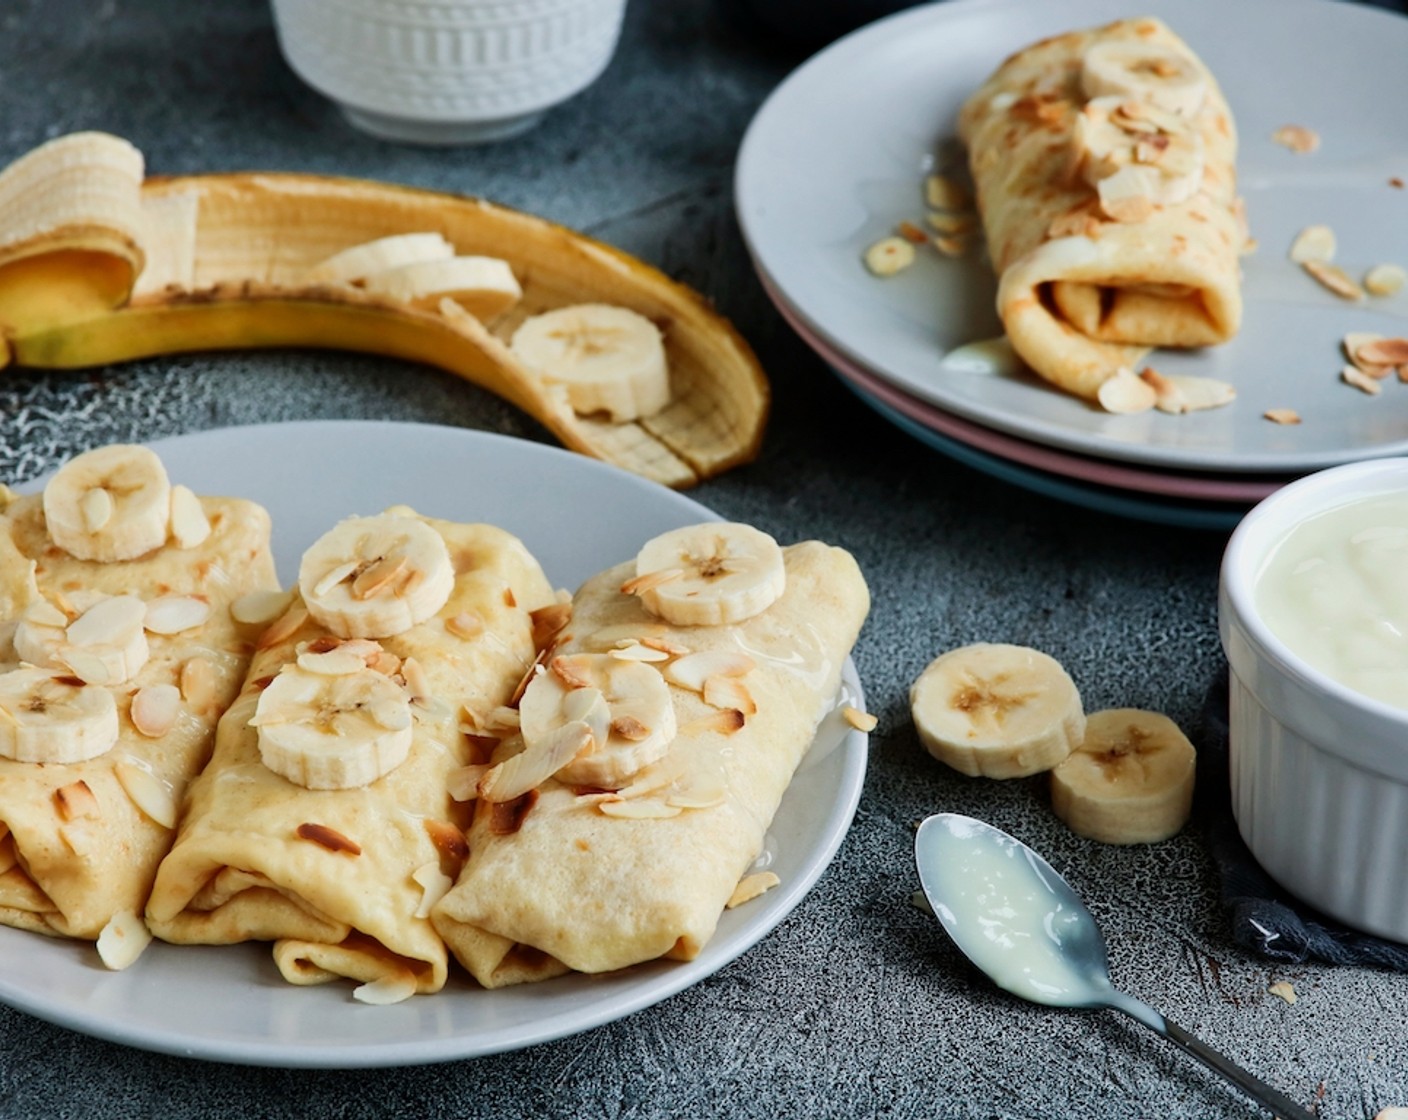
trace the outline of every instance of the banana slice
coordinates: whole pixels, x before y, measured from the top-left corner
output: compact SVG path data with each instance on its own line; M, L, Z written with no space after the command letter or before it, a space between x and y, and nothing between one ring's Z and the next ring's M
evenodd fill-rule
M1143 217L1144 213L1122 215L1121 206L1127 210L1132 203L1149 212L1156 206L1173 205L1189 200L1201 187L1205 164L1203 137L1182 117L1118 96L1097 98L1087 103L1076 117L1072 140L1074 157L1086 182L1097 189L1106 214L1118 220Z
M352 246L312 266L305 274L305 280L314 283L344 283L363 279L373 274L400 268L408 265L452 258L455 252L453 245L440 234L425 232L389 236Z
M413 735L410 696L387 675L368 668L357 658L357 668L332 661L321 663L316 671L297 664L286 665L261 694L249 726L257 728L260 757L267 768L310 790L348 789L365 786L395 769L408 755Z
M516 357L548 382L565 386L572 410L580 416L605 411L615 423L650 416L662 410L671 400L667 360L661 332L651 320L627 308L603 304L582 304L560 308L525 320L514 333L510 346Z
M424 522L414 518L385 514L371 517L349 518L337 524L303 554L299 572L299 588L307 609L316 622L343 638L379 638L397 635L434 616L447 601L454 585L454 568L443 538Z
M1012 645L982 643L956 649L939 656L922 673L910 690L911 713L921 741L932 756L967 775L1006 778L1026 776L1050 769L1069 755L1083 740L1085 721L1080 696L1070 677L1056 660L1038 650Z
M106 562L134 559L163 546L167 539L170 522L171 488L165 468L156 453L137 445L111 445L80 454L63 465L45 487L42 501L49 534L54 543L78 559Z
M537 675L520 700L520 729L528 752L551 752L562 746L562 736L578 733L578 726L586 728L585 747L555 773L564 782L609 789L621 788L636 772L665 755L676 733L676 721L669 688L660 673L648 663L621 660L608 654L578 653L553 657L547 672Z
M1195 779L1195 749L1175 723L1163 714L1135 709L1113 709L1089 715L1083 743L1051 772L1051 792L1054 811L1076 834L1110 844L1154 843L1178 833L1190 815Z
M1111 95L1144 101L1159 108L1191 118L1201 109L1208 91L1208 85L1195 62L1185 54L1170 48L1133 40L1115 40L1095 44L1086 52L1082 62L1081 89L1086 98L1093 99Z
M0 756L21 762L71 764L97 757L109 750L118 740L119 722L115 699L107 689L78 682L65 672L25 667L0 674Z
M421 261L367 275L363 280L364 289L418 307L432 310L437 309L442 298L449 298L482 321L493 319L513 306L522 297L522 290L508 262L498 258L475 256L461 256L443 260Z
M621 589L638 596L648 611L676 625L718 625L735 623L762 613L785 592L786 578L782 551L772 536L743 523L719 522L696 525L667 532L647 541L636 558L636 576Z
M33 666L63 670L92 685L118 685L133 679L149 659L149 648L144 627L146 604L136 596L98 596L71 620L61 609L45 600L32 605L21 616L14 633L14 645L17 657Z

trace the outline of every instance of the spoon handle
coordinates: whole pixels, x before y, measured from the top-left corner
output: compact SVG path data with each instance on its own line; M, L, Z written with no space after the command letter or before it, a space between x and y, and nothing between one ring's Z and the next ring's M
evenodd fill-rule
M1158 1012L1132 997L1125 997L1133 1006L1124 1006L1124 1000L1113 1001L1111 1005L1171 1040L1242 1090L1247 1095L1282 1120L1318 1120L1313 1113L1297 1104Z

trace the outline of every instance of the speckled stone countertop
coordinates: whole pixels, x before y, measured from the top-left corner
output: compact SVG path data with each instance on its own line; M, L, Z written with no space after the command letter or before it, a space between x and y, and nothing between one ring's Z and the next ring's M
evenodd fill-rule
M0 11L0 163L61 132L98 127L132 139L154 173L273 168L363 176L486 196L586 231L635 253L709 295L757 349L774 384L775 409L761 459L695 490L697 500L786 540L816 536L854 551L869 579L875 604L854 656L878 724L856 822L823 879L774 933L716 975L650 1009L585 1033L506 1055L402 1069L328 1072L247 1068L168 1057L93 1039L0 1006L0 1117L213 1117L426 1116L761 1117L1190 1118L1258 1113L1178 1050L1115 1013L1058 1011L1022 1004L986 985L912 902L912 823L938 809L979 815L1035 844L1084 894L1108 936L1115 980L1324 1117L1361 1119L1408 1100L1407 977L1352 968L1274 966L1234 948L1216 904L1211 865L1197 825L1167 843L1125 850L1079 840L1051 815L1040 778L1002 783L964 778L934 763L920 748L907 711L907 686L938 651L978 639L1043 647L1067 665L1090 709L1128 705L1162 709L1190 729L1221 662L1214 613L1222 536L1118 520L1017 490L933 454L866 411L774 314L750 269L731 210L730 183L736 147L751 114L799 57L745 37L711 0L632 0L621 47L603 79L522 138L483 149L425 150L363 138L284 66L263 0L9 0ZM447 374L360 356L315 352L181 356L71 374L7 370L0 378L0 479L23 482L89 445L285 419L378 417L452 424L546 441L543 431L503 402ZM1292 1007L1266 989L1289 980L1301 997Z

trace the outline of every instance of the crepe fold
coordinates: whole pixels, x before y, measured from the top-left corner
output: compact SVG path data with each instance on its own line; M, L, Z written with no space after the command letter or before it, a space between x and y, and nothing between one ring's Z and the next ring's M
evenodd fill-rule
M277 639L256 652L244 688L219 725L213 759L193 787L175 845L161 865L147 910L148 925L159 938L176 943L226 944L250 940L274 940L274 959L286 980L300 985L340 978L411 983L416 992L437 992L446 981L448 953L426 916L423 869L439 870L452 883L463 859L464 812L447 793L447 774L468 761L462 710L486 711L505 702L535 657L532 611L556 601L542 570L517 538L493 526L460 524L422 518L444 539L455 566L455 581L448 600L436 616L380 644L402 664L413 658L428 684L429 700L415 705L412 743L406 761L365 787L311 791L264 767L255 729L248 726L263 688L306 644L326 635L295 596L290 621L305 620L290 634L285 620L270 626Z
M200 597L211 607L205 623L172 635L148 633L149 658L134 679L112 689L119 716L119 740L108 752L78 764L34 763L0 759L0 923L52 935L93 940L117 913L141 914L160 861L175 833L139 808L128 789L146 777L175 810L188 783L207 762L218 718L239 691L254 635L231 619L229 604L248 591L278 587L269 547L270 521L265 509L249 501L221 498L200 499L212 532L201 544L186 549L170 543L136 560L102 563L76 559L52 544L47 533L40 496L11 499L0 514L0 613L4 669L16 667L12 639L19 614L41 598L56 603L78 593L128 594L147 600L167 595ZM138 733L130 715L132 696L142 687L162 684L183 689L177 720L167 733L155 738ZM75 802L70 795L85 788L92 795Z
M489 989L576 971L600 973L659 958L692 960L707 943L732 892L762 850L765 832L824 714L834 705L843 664L869 609L868 589L850 554L814 541L785 548L786 588L781 598L760 614L734 625L673 627L648 614L636 598L618 590L636 571L629 563L594 576L575 595L572 621L557 652L607 652L634 637L694 652L710 650L742 651L755 663L741 680L757 707L733 733L716 730L722 713L691 690L669 685L678 731L666 755L632 781L702 766L723 775L724 799L710 808L688 808L666 818L632 819L605 815L601 790L579 789L550 778L538 788L505 827L501 808L479 802L469 837L470 855L456 886L433 910L433 921L458 960Z
M961 108L958 131L966 146L992 263L999 277L997 308L1013 348L1036 373L1070 393L1093 400L1101 384L1121 367L1133 367L1151 347L1199 347L1225 342L1239 330L1242 310L1239 257L1247 240L1234 169L1236 138L1231 112L1212 75L1181 39L1155 18L1141 18L1043 40L1009 57ZM1085 101L1081 86L1082 59L1094 44L1127 39L1166 47L1185 55L1208 85L1204 104L1190 122L1202 140L1205 159L1200 188L1188 201L1158 206L1141 220L1113 221L1103 212L1096 190L1076 174L1075 124Z

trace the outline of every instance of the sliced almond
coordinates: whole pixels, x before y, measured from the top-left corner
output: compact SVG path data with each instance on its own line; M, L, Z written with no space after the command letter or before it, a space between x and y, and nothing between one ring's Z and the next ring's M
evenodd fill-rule
M308 822L299 825L295 831L298 837L315 843L333 852L345 853L353 857L360 856L362 849L360 845L340 832L320 823Z
M1380 337L1363 342L1355 347L1352 358L1358 366L1361 362L1377 365L1397 366L1408 363L1408 338L1386 338Z
M195 548L209 538L211 526L199 498L186 485L172 485L170 499L171 531L172 539L180 549Z
M384 557L361 571L355 576L351 585L351 594L354 599L366 601L392 590L407 569L409 561L405 555Z
M292 600L293 591L260 590L247 593L234 600L230 608L231 617L237 622L244 625L266 625L278 618L287 610Z
M976 228L976 216L970 212L962 213L931 211L926 214L926 222L935 232L947 236L955 236L967 234Z
M892 276L912 266L915 260L915 247L901 237L893 236L880 239L868 247L863 254L864 264L872 274L878 277L887 277ZM626 593L639 593L638 589ZM627 585L623 585L624 592Z
M214 666L205 657L192 657L185 662L180 672L179 685L182 696L190 707L197 712L205 712L215 706L218 700L218 680Z
M469 612L460 612L445 620L444 626L447 631L453 635L467 640L476 638L483 634L486 628L483 620L479 615Z
M659 663L669 660L671 655L666 652L647 646L639 641L631 640L620 644L615 648L608 651L608 655L618 660L651 663Z
M1175 383L1152 367L1146 367L1139 374L1140 379L1150 386L1155 391L1155 407L1164 412L1178 414L1188 411L1187 403L1181 390Z
M403 1002L415 995L418 990L418 983L413 973L403 969L360 985L352 990L352 998L367 1005L382 1006L391 1005Z
M62 629L67 627L69 619L58 607L46 600L39 600L25 610L23 618L29 624Z
M96 940L96 950L104 966L111 970L120 971L127 968L137 960L152 940L152 935L141 916L131 911L119 911L112 916L100 932Z
M873 732L879 721L876 716L846 704L841 709L842 718L852 727L865 733Z
M570 603L557 603L528 612L532 627L532 637L535 648L542 648L568 625L572 616L572 607Z
M628 819L664 819L676 816L682 812L681 808L653 798L637 798L628 800L605 800L597 802L596 807L599 812L610 817Z
M1289 1005L1294 1005L1297 1001L1297 994L1293 985L1286 981L1278 981L1271 984L1267 989L1268 993L1281 999Z
M755 667L755 661L743 651L727 650L706 650L679 657L661 671L666 680L685 689L702 694L708 679L716 677L742 677Z
M780 878L772 871L762 871L745 876L738 884L725 905L726 909L732 909L756 898L780 884Z
M1319 147L1320 137L1314 130L1298 125L1284 125L1274 131L1271 138L1274 142L1294 152L1303 154L1313 152Z
M325 652L304 651L297 656L297 665L309 672L325 676L346 676L362 671L366 666L365 660L355 652L340 648L336 648Z
M757 705L744 682L736 677L728 676L712 676L705 681L702 693L704 701L711 706L722 709L734 709L746 717L757 713Z
M591 729L581 720L562 724L534 746L488 768L478 785L478 796L485 801L499 803L512 801L540 785L583 751L589 749L593 741Z
M171 684L159 683L141 687L133 696L129 711L130 718L139 733L150 738L161 738L174 726L179 713L181 698L179 689Z
M1155 406L1157 395L1155 389L1128 369L1122 367L1098 388L1097 397L1099 404L1107 411L1114 414L1134 414L1148 411Z
M1371 332L1348 332L1342 340L1342 347L1345 357L1364 372L1374 376L1384 376L1389 372L1386 364L1370 362L1359 356L1359 349L1365 345L1382 340L1386 336Z
M690 653L690 648L662 637L648 635L640 638L640 644L652 649L663 652L672 657L680 657Z
M265 630L256 643L256 648L263 650L280 644L292 637L309 620L309 612L300 602L291 606Z
M1362 391L1367 395L1376 396L1381 394L1382 386L1379 380L1365 373L1354 365L1346 365L1342 367L1340 377L1343 382Z
M720 710L682 725L678 728L678 735L694 735L712 732L727 735L731 735L744 727L746 722L743 712L731 709Z
M1311 225L1301 230L1294 240L1289 251L1289 257L1293 262L1303 264L1309 261L1329 262L1334 258L1337 247L1336 237L1332 229L1326 225Z
M444 860L448 860L457 869L467 859L469 852L468 844L464 834L458 826L451 822L427 817L423 822L426 831L436 849Z
M429 679L424 668L416 658L407 657L402 662L400 669L413 702L428 700L431 696L431 688Z
M1408 271L1398 264L1384 263L1375 266L1368 270L1363 280L1363 287L1370 294L1376 296L1386 296L1394 294L1403 289L1408 280Z
M414 917L423 919L428 917L431 910L449 890L453 884L452 879L441 871L438 862L422 865L412 873L411 878L422 887L422 898L414 913Z
M962 256L965 252L969 243L966 238L955 236L934 235L931 240L936 250L945 257L954 258Z
M926 204L936 210L953 211L962 211L971 208L971 197L967 189L960 183L944 175L938 174L931 174L924 179L924 196Z
M1236 390L1231 384L1217 379L1195 375L1162 375L1148 367L1140 376L1156 388L1156 407L1163 411L1173 413L1183 413L1206 410L1226 406L1236 399Z
M913 244L922 245L928 240L928 236L923 229L914 223L903 219L897 226L897 233L902 237Z
M135 631L143 626L146 608L141 599L130 595L119 595L104 599L84 611L67 629L67 638L70 643L81 646L122 645L132 637Z
M147 602L144 626L150 632L165 635L172 635L204 624L210 616L211 608L208 602L194 596L163 596Z
M79 503L79 509L85 527L89 533L98 533L110 520L115 508L111 494L103 487L93 487L84 493Z
M1356 281L1338 266L1327 262L1315 260L1302 261L1302 268L1325 288L1344 299L1354 301L1364 300L1365 294Z
M569 689L585 688L590 687L590 680L586 672L584 663L578 658L568 655L554 657L548 664L548 670Z
M101 814L100 807L96 797L86 782L80 779L54 790L54 799L60 815L65 820L72 820L82 818L98 818Z
M334 588L350 577L354 577L361 567L360 561L351 560L337 565L325 573L314 586L314 594L317 598L327 594Z
M177 808L174 794L170 786L150 771L130 760L123 759L115 764L114 771L119 783L137 808L153 821L165 828L170 829L176 826Z
M1274 408L1264 412L1263 417L1271 422L1283 425L1297 425L1301 423L1301 417L1294 409Z

